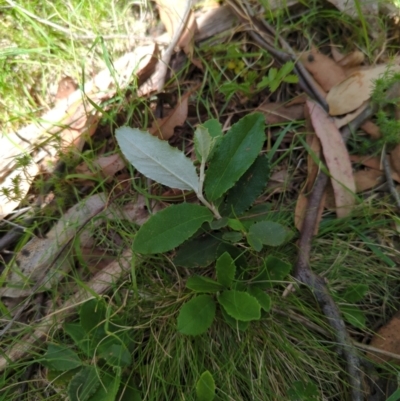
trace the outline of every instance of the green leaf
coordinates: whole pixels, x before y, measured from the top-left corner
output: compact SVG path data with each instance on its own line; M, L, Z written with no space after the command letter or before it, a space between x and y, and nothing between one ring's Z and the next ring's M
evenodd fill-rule
M213 139L209 133L208 129L201 125L196 128L194 135L194 140L195 150L197 157L198 161L207 161L209 157L214 144Z
M213 139L217 139L222 138L223 134L222 127L221 123L216 119L210 119L203 123L202 126L206 128Z
M236 268L234 261L228 252L224 252L217 260L216 267L217 279L219 283L227 288L229 288L231 285L235 276Z
M111 366L116 367L126 367L132 364L132 358L130 353L126 347L121 344L117 344L108 344L105 350L103 347L99 355L102 358ZM115 342L115 339L111 337L112 338Z
M135 237L133 244L133 250L138 253L147 254L162 253L170 250L181 244L196 232L201 226L206 221L210 222L213 218L212 213L205 207L194 204L182 203L183 204L173 205L153 215L145 224L141 226Z
M69 401L85 401L89 399L89 397L95 393L100 384L99 378L95 366L87 366L83 368L74 376L69 384L67 392L68 392Z
M242 332L246 331L249 326L249 322L247 321L240 321L235 319L228 314L227 313L224 308L221 308L221 312L223 317L226 322L232 329L242 331Z
M183 190L193 190L197 193L199 180L194 166L191 160L184 155L184 153L170 146L167 141L160 140L160 139L136 128L124 127L117 129L115 135L122 152L128 161L139 171L147 177L166 186Z
M340 309L342 313L345 320L352 325L357 328L362 329L366 328L366 318L364 312L361 311L357 306L347 305L340 305Z
M210 224L210 228L213 230L218 230L222 228L227 226L228 224L228 220L230 220L226 217L222 217L221 219L211 221Z
M198 335L204 333L211 325L214 319L216 310L216 305L212 297L208 295L200 295L194 298L193 298L182 306L177 321L177 328L180 333L188 335Z
M278 72L277 68L273 68L275 67L269 69L268 77L271 84L272 81L274 81L278 74Z
M266 258L265 263L267 276L270 281L283 281L288 275L292 269L292 265L274 256L271 255Z
M106 374L101 374L101 383L102 385L98 387L97 391L90 397L90 401L116 401L116 399L121 382L121 374L112 374L114 375Z
M206 267L216 260L218 247L221 245L221 235L217 234L218 235L205 235L198 238L195 238L186 242L179 248L173 261L177 265L189 268L200 267Z
M228 222L228 226L234 230L237 231L242 232L246 231L245 227L243 225L239 220L235 219L229 219Z
M77 354L67 347L65 346L50 343L44 356L44 360L40 363L46 367L53 370L64 371L68 371L78 367L82 365L82 361L80 359Z
M295 84L299 82L298 76L291 74L292 75L288 75L282 80L287 83L291 83Z
M99 339L103 339L106 335L104 327L105 323L106 315L106 306L103 300L92 299L81 305L79 313L80 317L80 323L86 333Z
M240 232L227 232L222 235L223 240L224 240L235 243L240 241L243 237L243 234Z
M319 398L319 394L316 385L310 382L304 383L300 381L295 381L291 387L288 392L288 395L291 401L317 401Z
M213 377L209 371L204 371L206 372L203 372L198 381L196 385L196 394L198 401L212 401L215 397L215 383Z
M207 277L200 276L196 276L198 275L190 277L187 281L186 286L187 288L197 292L214 293L216 293L224 289L222 285L216 281L211 279Z
M281 67L279 71L279 75L278 75L280 79L284 77L292 72L294 68L294 64L292 61L288 61Z
M252 285L248 287L248 291L251 295L255 297L259 303L261 307L265 312L269 312L271 309L271 301L272 303L270 296L266 293L260 288L256 286Z
M265 117L260 113L254 113L243 118L237 123L233 125L229 131L221 140L220 146L216 150L208 168L205 181L205 192L209 201L213 201L217 199L229 189L233 186L236 181L242 176L253 163L258 154L262 148L265 137Z
M93 356L93 352L90 348L90 339L84 329L80 323L66 323L63 328L66 333L72 338L74 342L85 355L89 357Z
M136 388L136 384L134 378L131 377L131 378L128 383L124 383L124 385L120 386L119 393L117 396L116 400L121 401L142 401L141 392Z
M228 193L225 205L221 212L223 214L240 216L250 207L265 188L270 176L270 164L269 159L265 156L259 156L251 166Z
M347 287L344 293L341 297L345 300L350 303L355 303L361 301L364 297L368 291L369 289L368 285L362 284L355 284Z
M278 223L270 221L262 221L252 225L249 230L248 237L249 244L257 251L260 251L259 246L260 243L264 245L273 246L279 246L286 242L289 237L290 237L291 231L282 225Z
M228 314L234 318L241 321L246 321L259 320L261 316L260 309L260 305L255 297L252 296L246 292L242 292L233 290L229 290L224 292L218 297L218 301L223 307Z

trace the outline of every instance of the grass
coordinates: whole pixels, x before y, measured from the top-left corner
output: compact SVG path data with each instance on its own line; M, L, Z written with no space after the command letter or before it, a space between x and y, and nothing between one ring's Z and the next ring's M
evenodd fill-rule
M313 382L326 400L344 400L348 391L343 363L336 351L333 336L311 293L305 289L295 287L295 292L282 296L291 278L272 289L273 310L244 332L231 329L219 314L208 334L188 338L176 332L176 319L180 308L191 296L184 283L194 273L212 275L213 269L185 269L174 265L171 254L140 258L132 268L130 277L118 284L104 297L110 309L123 323L123 330L130 331L134 344L133 365L123 373L123 382L135 385L145 400L196 400L194 386L205 369L212 372L218 391L218 400L289 400L288 392L296 382ZM3 71L0 78L0 118L4 134L35 120L52 105L55 85L63 75L70 75L81 83L107 64L107 54L114 60L129 48L128 41L112 36L133 34L142 36L146 26L154 27L151 8L143 3L118 3L101 0L95 3L86 1L53 2L31 1L20 5L24 9L12 7L10 1L1 9L0 30L5 33L0 46L0 66ZM327 280L331 292L345 305L341 295L352 284L365 284L369 289L359 305L366 319L366 329L348 326L357 342L367 341L379 322L388 320L399 306L399 253L394 244L396 233L393 222L396 218L389 198L373 195L357 207L351 218L337 220L329 211L325 214L318 237L314 241L311 262L313 269ZM194 72L188 62L183 68L179 80L170 80L168 92L175 95L184 88L185 78L202 80L203 86L193 103L196 109L187 119L192 126L214 116L228 125L260 103L267 93L242 93L235 89L227 92L227 85L247 83L251 73L255 82L265 74L272 60L264 51L255 49L243 36L239 35L216 44L211 40L195 52L204 65L204 73ZM43 234L64 210L89 194L103 191L110 194L132 176L137 178L130 183L129 193L117 202L127 203L136 191L145 194L148 206L152 199L166 200L162 190L155 188L150 196L147 181L138 177L132 167L122 179L106 180L100 177L85 182L75 171L76 164L84 162L92 169L99 150L114 153L115 144L109 135L117 125L147 126L154 106L153 100L132 99L127 103L123 93L118 95L104 115L99 128L105 135L93 139L81 154L68 157L65 171L52 178L44 177L45 183L51 181L57 203L40 213L31 231ZM378 43L369 41L364 26L319 3L312 3L309 12L290 19L288 11L269 16L284 35L289 31L302 49L312 40L322 46L328 44L329 38L351 51L355 42L372 61ZM56 384L40 364L45 346L43 344L31 351L30 359L14 363L0 376L0 399L59 400L65 396L65 384ZM298 190L304 176L304 167L299 162L306 154L296 134L297 126L293 125L272 160L274 166L287 169L291 183L276 194L265 193L274 211L272 218L290 226ZM137 227L126 221L106 219L101 226L92 229L96 247L106 249L110 257L117 257L123 249L131 246ZM69 285L56 288L48 296L48 302L55 306L70 296L73 289L85 286L88 269L83 273L69 275ZM23 323L14 326L2 343L2 347L17 344L33 328ZM62 330L52 330L47 341L65 344L76 350L72 339ZM294 241L276 252L294 263L298 250ZM250 274L266 255L255 255L250 252L248 256ZM83 253L75 242L75 265L87 268ZM285 98L292 88L284 83L271 100ZM190 147L192 131L186 126L180 133ZM271 127L272 145L280 135L280 127ZM381 367L383 374L397 372L396 368L387 364ZM32 194L37 196L44 184L37 182ZM98 361L85 359L85 363L101 367ZM242 71L235 71L229 63L242 67ZM357 150L361 146L355 139L353 147ZM104 35L104 41L97 39L97 35ZM3 314L7 311L7 305L2 305Z

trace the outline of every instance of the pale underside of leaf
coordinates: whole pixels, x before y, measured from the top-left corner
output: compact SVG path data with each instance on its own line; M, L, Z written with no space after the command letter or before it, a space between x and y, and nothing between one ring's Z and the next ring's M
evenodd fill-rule
M152 136L148 133L135 128L125 127L121 127L116 130L116 137L122 151L125 156L132 165L145 176L153 180L169 187L184 190L192 190L197 191L198 187L198 177L194 166L191 160L186 157L182 152L177 149L172 147L166 142Z
M322 147L325 160L331 175L331 180L334 192L336 207L336 212L338 217L343 217L349 214L355 202L354 192L356 192L356 188L352 170L352 166L350 160L347 150L340 133L333 121L319 105L312 101L308 100L307 105L315 132L321 142Z

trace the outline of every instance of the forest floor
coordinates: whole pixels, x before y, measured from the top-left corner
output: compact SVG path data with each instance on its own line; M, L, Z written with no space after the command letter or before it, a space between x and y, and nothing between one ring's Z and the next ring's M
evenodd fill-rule
M158 1L154 3L117 1L5 1L0 7L0 119L1 123L0 162L0 400L65 400L78 401L151 400L310 400L400 401L399 372L400 218L400 111L399 10L390 3L306 1L229 0L225 2Z

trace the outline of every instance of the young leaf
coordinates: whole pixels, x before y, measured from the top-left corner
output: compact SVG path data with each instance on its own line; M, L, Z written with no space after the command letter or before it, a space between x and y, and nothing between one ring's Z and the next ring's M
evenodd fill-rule
M224 308L221 308L221 312L223 317L225 321L232 329L242 331L242 332L246 331L249 326L249 322L247 321L241 321L237 320L232 317L226 312Z
M243 237L243 234L240 232L227 232L223 234L222 238L226 241L228 241L234 243L241 241Z
M282 281L290 272L292 268L292 265L283 261L275 256L269 255L265 261L266 271L269 281Z
M173 261L177 265L189 268L200 267L206 267L216 260L218 247L221 245L221 235L207 235L197 238L195 238L186 242L179 248Z
M236 219L229 219L228 222L228 226L234 230L237 231L241 232L245 232L246 230L244 226L243 225L240 220Z
M121 374L112 374L114 375L106 374L101 374L101 383L102 385L98 387L97 391L91 396L89 401L115 401L118 399L116 398L121 382ZM130 401L135 401L131 399Z
M222 130L222 126L220 122L216 119L210 119L203 123L202 126L206 128L213 139L218 139L222 138L223 133Z
M239 216L249 208L265 188L270 176L270 164L269 159L265 156L259 156L244 175L239 180L231 190L229 190L224 208L220 213L224 213L225 210L227 215L234 215Z
M345 292L342 296L343 299L350 303L355 303L361 301L364 297L368 291L369 287L367 285L363 284L355 284L346 288Z
M260 305L255 297L252 296L246 292L242 292L233 290L229 290L224 292L218 297L218 301L223 307L228 314L234 318L241 321L246 321L259 320L261 316L260 309Z
M93 356L93 352L91 352L90 345L90 339L81 324L77 323L65 323L64 326L64 331L72 338L74 342L85 355L89 357Z
M102 350L99 354L100 357L104 359L110 366L117 367L126 367L132 364L132 358L130 353L126 347L121 344L114 344L116 343L108 345L107 349L102 348Z
M67 347L65 346L50 343L46 352L44 356L44 359L41 363L46 367L53 370L64 371L68 371L78 367L82 365L82 361L80 359L77 354Z
M357 306L347 305L340 305L340 309L343 315L344 319L355 327L360 329L364 329L366 326L366 319L365 315Z
M153 136L148 133L135 128L124 127L116 129L116 137L122 152L128 161L139 171L148 178L167 186L183 190L198 190L198 177L194 166L191 160L186 157L182 152L175 148L171 147L168 143Z
M187 335L198 335L204 333L211 325L215 317L216 305L212 297L208 295L200 295L194 298L193 298L182 306L177 321L177 330L181 333Z
M217 279L220 284L228 289L231 285L235 276L236 268L234 261L228 252L224 252L217 260L216 267Z
M248 235L248 240L254 243L260 243L264 245L273 246L277 246L281 245L286 242L289 237L291 232L287 228L280 224L275 222L269 221L263 221L254 224L250 227ZM253 246L250 242L248 243ZM258 251L260 249L255 249Z
M212 138L207 129L203 126L198 126L195 131L194 136L194 142L196 154L199 161L207 161L209 157L214 144Z
M250 286L248 290L249 293L256 298L259 303L261 307L265 312L269 312L271 308L271 297L260 288L256 286Z
M207 277L199 276L191 276L187 281L186 286L187 288L197 292L214 293L218 292L224 289L222 285L214 280L211 279Z
M151 254L165 252L174 248L181 244L196 232L204 222L210 222L213 218L212 213L205 207L194 204L184 203L177 205L173 205L153 215L145 224L141 226L135 237L133 244L133 251L144 254Z
M219 146L210 162L205 181L205 192L209 201L214 201L223 195L227 190L231 188L234 184L247 170L253 163L261 149L265 138L265 117L260 113L254 113L243 118L237 123L233 125L227 134L222 138Z
M212 401L215 397L215 383L213 378L210 372L208 371L204 371L206 372L203 372L198 381L196 385L196 393L198 401Z
M106 317L106 307L103 300L91 299L90 300L81 305L79 313L80 317L80 323L86 333L97 338L103 338L106 334L104 328L105 321Z
M86 366L79 371L73 378L69 384L67 392L68 392L69 401L84 401L88 400L91 395L95 393L100 384L99 378L95 366Z

